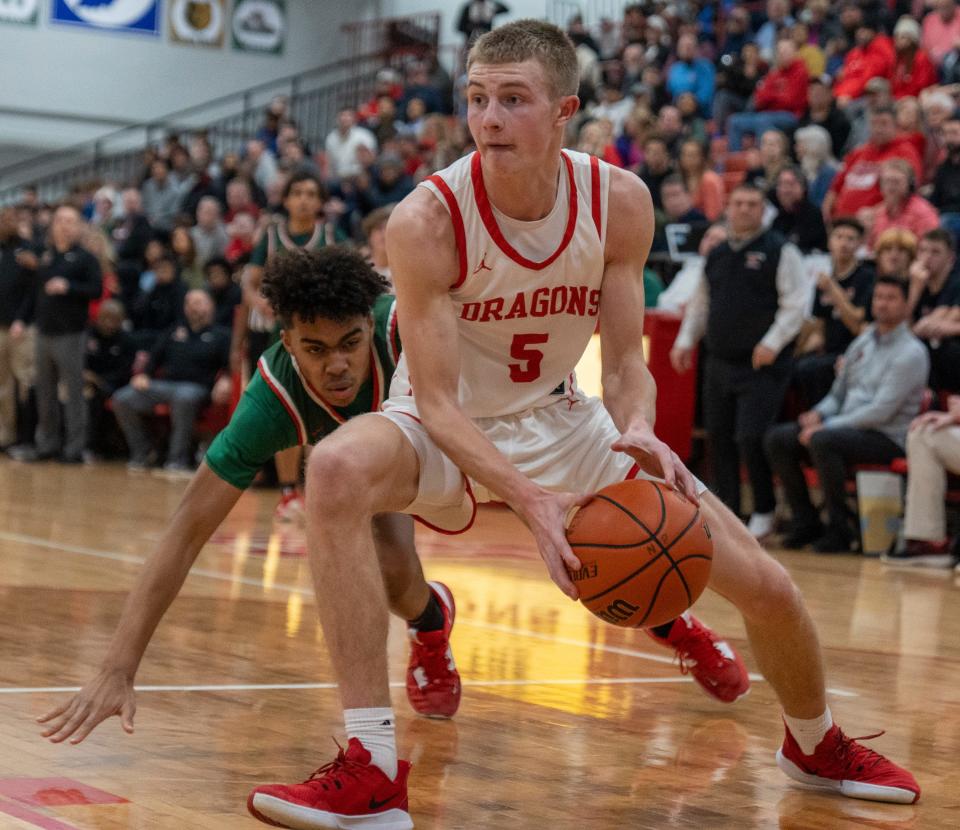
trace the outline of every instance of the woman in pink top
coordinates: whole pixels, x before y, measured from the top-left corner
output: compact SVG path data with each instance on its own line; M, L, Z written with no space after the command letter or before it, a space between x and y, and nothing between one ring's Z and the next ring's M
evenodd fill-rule
M954 47L960 37L960 16L955 0L934 0L932 11L926 14L923 20L922 29L921 45L929 54L935 65L939 67L945 57Z
M692 199L693 206L701 211L712 222L720 218L724 211L726 195L722 178L709 167L705 148L698 140L688 139L681 144L679 159L679 166Z
M939 213L930 203L915 192L915 174L911 165L904 160L895 158L883 162L880 169L879 186L884 200L878 205L860 210L858 218L871 228L866 246L872 251L882 233L891 228L902 228L910 231L918 238L928 231L939 226Z

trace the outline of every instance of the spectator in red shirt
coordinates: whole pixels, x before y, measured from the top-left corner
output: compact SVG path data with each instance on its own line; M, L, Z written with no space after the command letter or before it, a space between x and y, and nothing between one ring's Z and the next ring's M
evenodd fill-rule
M957 13L957 5L955 0L933 0L933 11L926 15L923 21L922 32L922 44L935 64L939 67L948 53L953 50L960 36L960 17Z
M896 57L893 42L887 35L878 33L878 25L866 16L856 30L856 46L848 52L841 69L839 80L835 86L834 91L840 106L844 106L852 100L858 99L863 95L867 82L873 77L892 78Z
M925 199L916 192L916 178L914 170L906 160L893 158L883 162L880 168L880 188L883 198L882 202L874 207L860 209L858 217L870 230L867 241L868 249L873 250L879 237L889 228L905 228L919 238L928 231L940 226L938 211Z
M894 108L890 106L882 106L871 111L869 119L870 136L868 141L847 154L832 184L823 204L824 217L828 220L834 216L855 216L861 208L874 206L883 200L879 185L880 164L890 158L904 158L913 167L918 181L922 174L922 162L913 143L908 138L897 135L896 116Z
M921 91L936 84L938 80L936 69L928 54L920 45L921 36L920 25L912 17L904 16L899 19L894 30L894 42L896 57L892 81L892 92L895 99L911 96L918 97Z
M742 135L748 133L759 136L769 129L788 131L794 128L807 108L808 74L805 62L798 55L795 43L787 37L777 41L775 66L759 83L754 94L754 112L745 112L732 115L729 120L729 150L738 152L742 146Z

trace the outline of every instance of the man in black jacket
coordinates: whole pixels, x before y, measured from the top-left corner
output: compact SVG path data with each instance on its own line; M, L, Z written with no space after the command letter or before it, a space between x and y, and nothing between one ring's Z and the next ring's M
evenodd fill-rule
M104 454L110 432L108 428L109 420L105 405L114 392L129 382L136 353L136 345L132 336L123 329L125 310L121 303L113 299L109 299L100 304L95 325L90 327L86 341L86 350L84 376L88 410L88 423L86 449L91 454ZM116 433L115 426L111 432Z
M33 386L34 364L33 330L14 323L18 318L24 317L33 287L33 276L38 260L30 244L19 236L17 210L9 206L0 211L0 451L15 443L17 428L16 414L18 401L24 401L28 390Z
M37 328L35 357L38 418L35 454L24 455L22 460L47 460L59 457L64 463L81 463L85 440L86 410L83 395L84 342L89 302L101 296L102 277L99 260L79 245L85 224L78 209L65 203L55 211L51 226L51 244L40 259L37 273L36 286L25 314L16 322L22 325L34 320ZM67 398L65 405L66 439L61 451L61 423L58 387L61 383L66 388Z
M934 188L930 200L940 213L941 226L951 231L958 240L960 240L960 109L946 120L943 126L943 132L946 156L936 170L934 178Z
M202 406L209 398L218 374L229 366L231 334L228 329L213 325L215 306L207 291L196 289L188 292L184 304L185 324L176 324L161 337L152 350L146 369L132 378L130 384L117 391L112 398L114 412L126 438L131 454L129 468L140 471L147 468L151 447L144 420L157 404L169 404L172 429L166 469L179 472L190 469L190 446L193 424Z

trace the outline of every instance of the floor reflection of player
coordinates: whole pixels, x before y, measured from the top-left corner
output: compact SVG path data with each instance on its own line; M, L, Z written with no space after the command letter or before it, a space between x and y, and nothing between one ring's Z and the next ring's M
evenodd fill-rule
M407 810L407 762L397 760L386 660L387 609L369 530L370 517L384 511L405 510L446 531L464 530L472 522L474 495L498 497L530 527L553 581L572 599L577 595L566 569L580 567L564 537L564 516L592 490L639 473L663 478L695 501L702 488L651 427L656 389L641 352L643 313L642 273L654 226L651 198L638 177L561 149L564 130L579 108L576 51L558 28L534 20L502 26L477 42L468 61L468 121L478 151L434 176L396 207L388 227L388 249L406 347L383 412L354 420L315 448L307 469L307 533L321 620L340 688L349 738L349 748L303 785L258 787L250 796L251 812L265 821L300 827L364 827L403 830L413 826ZM759 666L781 700L788 729L778 762L791 777L854 797L913 802L920 792L913 775L847 737L834 725L826 701L822 661L815 626L792 580L716 497L703 491L700 506L712 530L715 550L710 586L740 609ZM599 322L602 345L604 403L580 395L571 373Z

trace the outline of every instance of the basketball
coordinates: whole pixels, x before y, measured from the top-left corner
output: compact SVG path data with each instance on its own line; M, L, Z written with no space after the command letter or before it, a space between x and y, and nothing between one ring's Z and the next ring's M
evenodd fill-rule
M662 483L646 480L629 480L609 486L596 493L594 499L575 513L566 532L569 544L581 563L580 571L569 573L579 591L582 604L602 620L623 627L654 627L676 618L694 603L706 586L710 574L713 551L710 531L698 507Z

